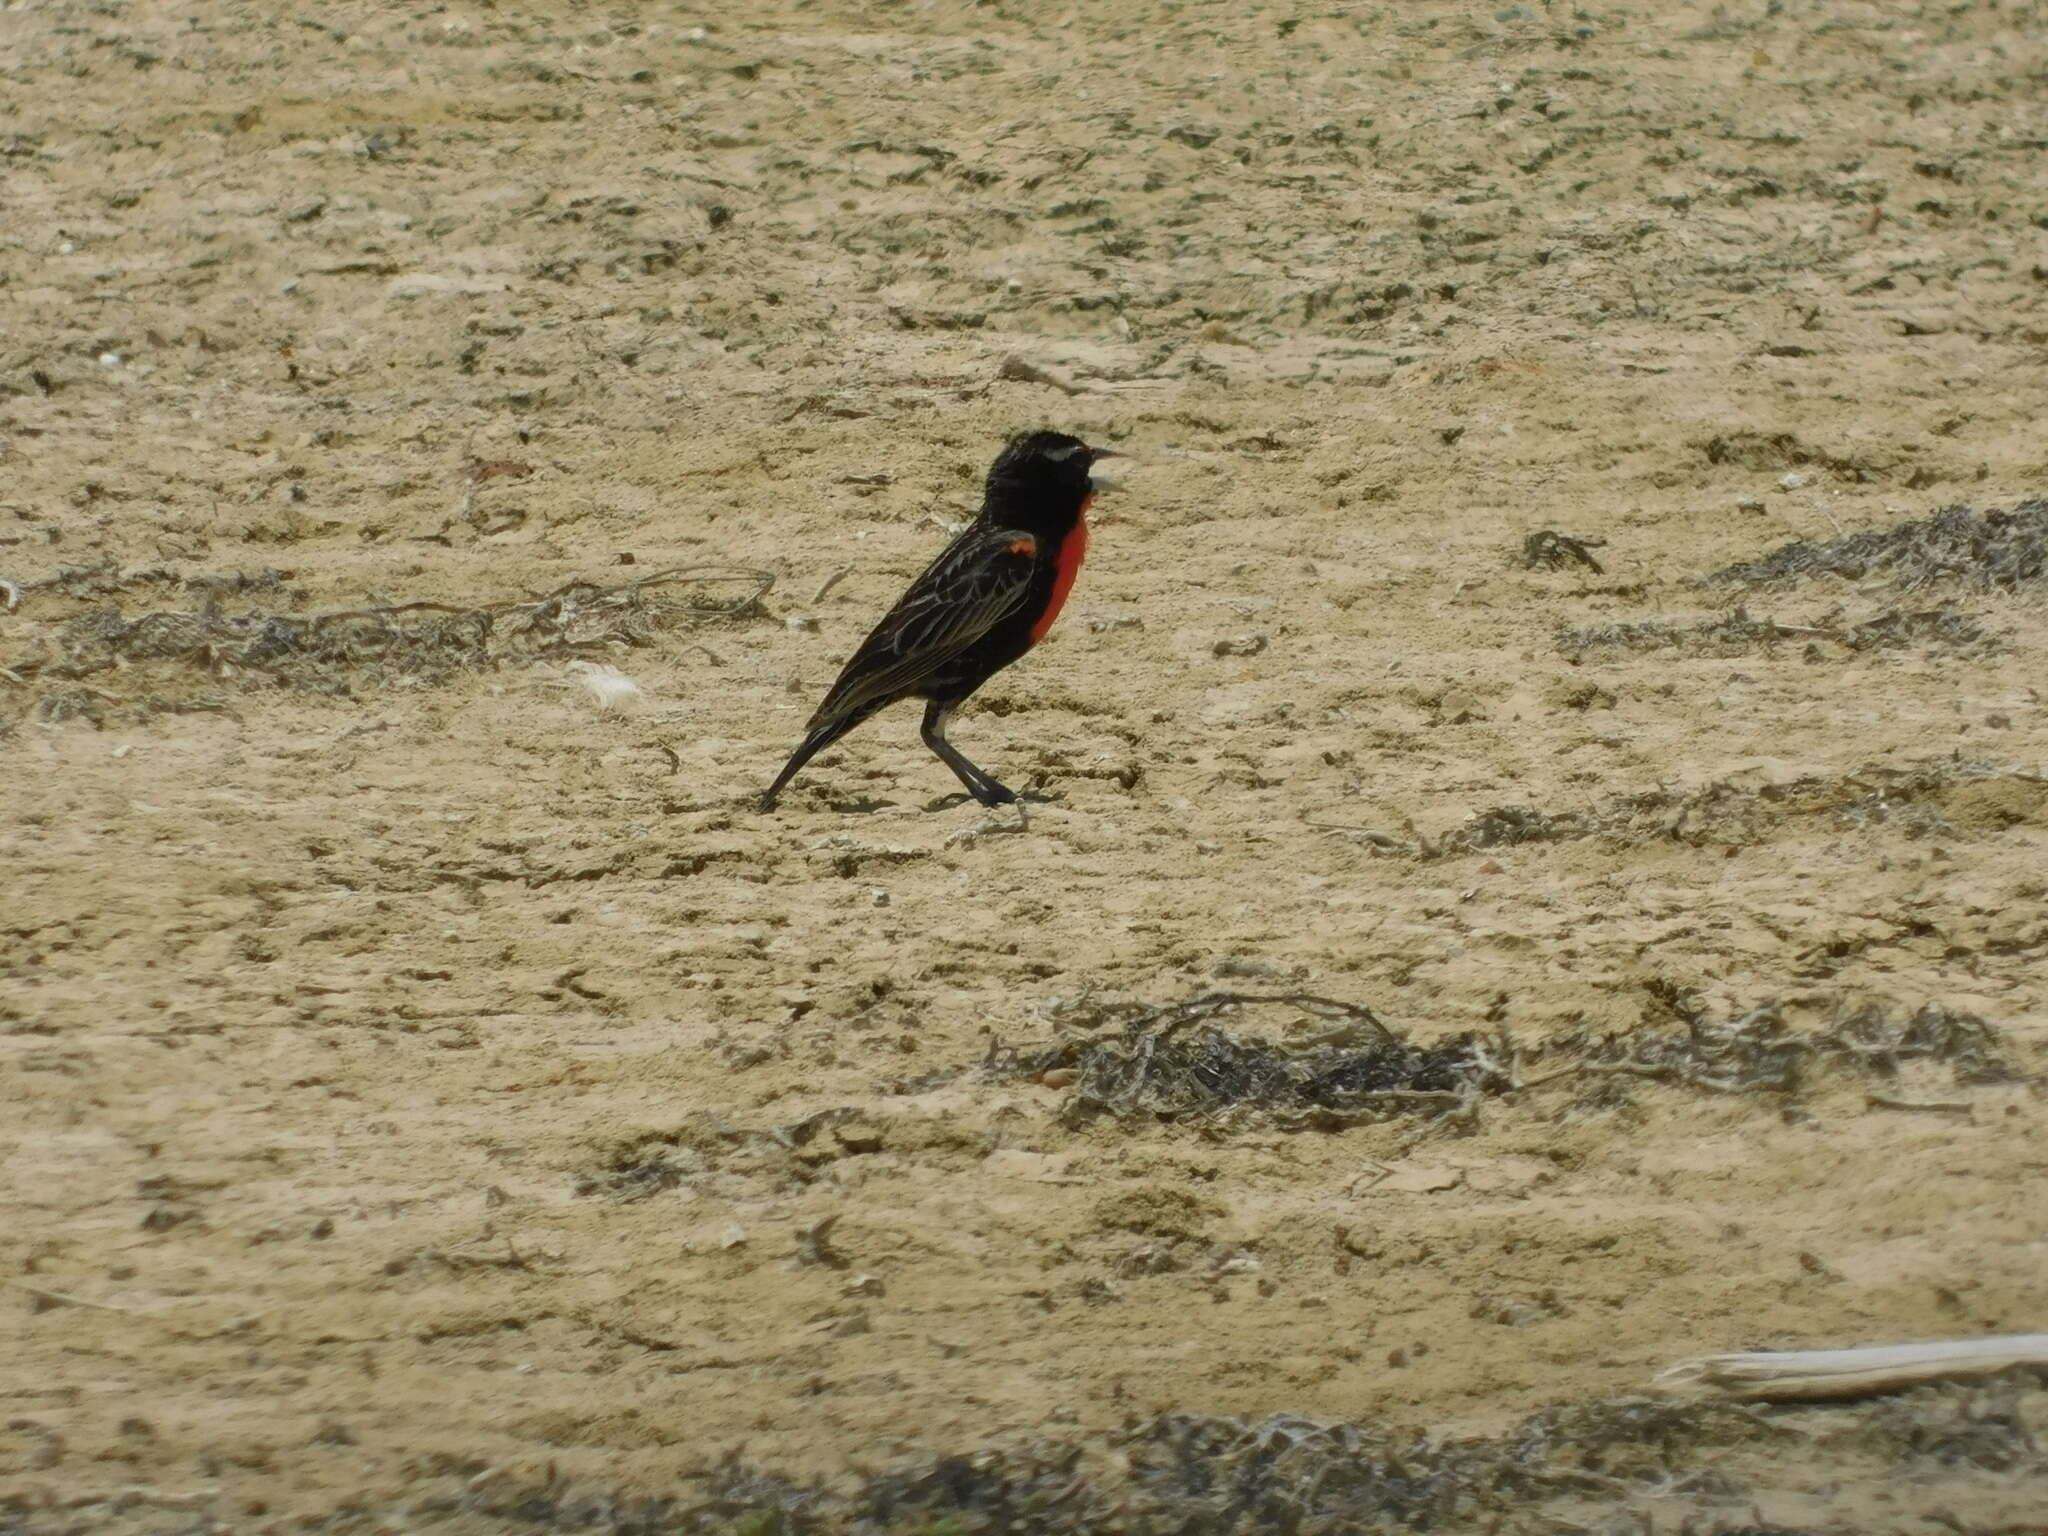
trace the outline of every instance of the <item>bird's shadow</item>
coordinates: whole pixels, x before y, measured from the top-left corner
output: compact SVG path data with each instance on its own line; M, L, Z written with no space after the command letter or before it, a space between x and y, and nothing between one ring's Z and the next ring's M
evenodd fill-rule
M824 808L836 814L870 814L894 808L900 803L890 798L862 795L857 797L826 800Z
M809 807L803 807L801 800L792 806L779 805L762 813L771 816L786 808L806 808L837 815L869 815L901 808L902 802L887 796L860 794L825 799ZM937 796L922 803L919 808L926 813L937 813L979 804L972 797L961 790ZM1046 792L1027 790L1019 792L1012 806L1018 807L1060 804L1066 799L1062 791ZM761 812L758 796L745 796L735 802ZM991 813L1003 810L1005 806L979 807Z

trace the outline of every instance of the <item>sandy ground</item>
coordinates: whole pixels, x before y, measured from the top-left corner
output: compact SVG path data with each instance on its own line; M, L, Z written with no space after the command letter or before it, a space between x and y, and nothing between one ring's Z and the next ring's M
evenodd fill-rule
M2048 707L2041 597L1827 579L1752 592L1696 579L1780 545L2038 493L2048 372L2048 41L2031 6L1096 5L418 6L104 2L0 8L0 574L23 589L0 623L0 1020L6 1090L0 1489L30 1527L402 1529L452 1520L464 1487L576 1486L681 1499L723 1457L827 1484L1029 1438L1101 1447L1159 1413L1304 1417L1489 1435L1549 1406L1615 1399L1684 1354L2041 1328L2048 1128L2028 1086L1824 1073L1796 1103L1645 1080L1527 1090L1437 1127L1416 1116L1334 1132L1063 1117L1064 1083L984 1074L984 1055L1214 988L1314 991L1361 1004L1420 1041L1502 1030L1521 1045L1638 1027L1672 986L1721 1019L1773 1000L1804 1030L1865 1004L1980 1014L2023 1074L2048 1067ZM901 710L819 759L773 817L750 808L842 657L959 518L1005 434L1047 423L1131 454L1062 627L953 731L969 755L1034 795L1026 824L965 802ZM759 608L595 651L645 690L636 708L598 712L555 652L441 674L343 659L323 684L187 652L66 677L51 663L109 611L307 615L423 600L470 608L705 562L773 572ZM1935 1452L1876 1460L1802 1434L1725 1485L1616 1494L1659 1531L1700 1510L1867 1530L2023 1520L2048 1494L2039 1451L1996 1473ZM1723 784L1752 810L1734 821L1432 853L1432 842L1499 806L1570 816ZM1788 629L1778 645L1568 652L1567 627L1718 618L1738 603ZM1855 648L1827 636L1951 601L1993 642ZM1543 528L1593 540L1604 572L1511 563ZM1241 1023L1276 1040L1308 1026L1271 1009ZM1003 374L1014 355L1070 387Z

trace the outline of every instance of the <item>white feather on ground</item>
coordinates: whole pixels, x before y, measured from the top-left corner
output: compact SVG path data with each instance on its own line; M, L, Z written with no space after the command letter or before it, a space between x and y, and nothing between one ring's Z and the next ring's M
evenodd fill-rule
M605 664L577 661L568 664L569 680L602 711L621 709L635 703L644 697L643 691L638 684L615 667Z

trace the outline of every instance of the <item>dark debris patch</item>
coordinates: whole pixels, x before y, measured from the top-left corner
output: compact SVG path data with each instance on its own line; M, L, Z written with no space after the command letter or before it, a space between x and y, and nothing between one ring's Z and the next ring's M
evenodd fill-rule
M536 598L475 605L413 602L312 615L254 611L230 614L219 603L221 592L265 592L270 586L261 579L186 583L209 599L196 611L157 611L130 617L110 606L74 618L9 661L8 670L34 693L34 710L43 720L101 719L115 698L88 681L123 667L154 664L197 668L216 680L252 678L317 693L345 696L359 683L435 682L459 672L534 661L604 655L649 644L672 626L758 617L773 573L726 565L671 568L611 587L579 579Z
M1926 1387L1878 1404L1858 1424L1834 1437L1834 1442L1892 1460L2009 1474L2043 1466L2043 1447L2025 1410L2024 1395L2016 1379L2026 1374L2039 1380L2039 1372L2014 1372L2015 1381L1989 1383L1972 1393Z
M1627 1099L1616 1079L1649 1079L1707 1092L1798 1097L1826 1074L1890 1078L1910 1061L1946 1064L1959 1087L2021 1080L1993 1025L1976 1015L1930 1003L1908 1012L1868 999L1843 1000L1823 1027L1794 1029L1775 999L1716 1020L1688 989L1659 981L1648 988L1643 1024L1626 1031L1566 1033L1526 1047L1504 1031L1485 1039L1469 1033L1427 1046L1416 1045L1363 1008L1314 995L1210 993L1180 1004L1127 1011L1115 1033L1085 1031L1050 1044L1021 1047L992 1043L982 1068L993 1077L1071 1083L1062 1116L1071 1124L1101 1117L1225 1128L1250 1122L1287 1131L1333 1130L1399 1118L1424 1119L1429 1127L1475 1127L1482 1102L1558 1084L1592 1090L1593 1099L1615 1104ZM1294 1013L1293 1038L1283 1043L1236 1027L1257 1009Z
M576 1196L634 1203L683 1187L719 1198L738 1198L771 1189L781 1192L803 1187L829 1164L882 1151L899 1133L888 1117L854 1105L832 1105L780 1123L741 1125L716 1112L692 1111L663 1129L636 1131L605 1148L593 1167L577 1176L573 1188ZM827 1262L829 1222L814 1235L815 1262ZM941 1132L919 1143L929 1150L949 1145ZM946 1077L954 1079L973 1069L956 1067ZM958 1144L980 1146L971 1137Z
M1575 564L1589 569L1595 573L1603 573L1603 567L1591 551L1606 546L1606 539L1573 537L1554 530L1542 530L1526 535L1514 562L1527 569L1556 569Z
M643 1536L659 1531L697 1536L808 1536L991 1532L1038 1536L1113 1530L1194 1536L1371 1529L1445 1530L1478 1516L1527 1513L1550 1500L1613 1503L1667 1483L1710 1449L1790 1439L1759 1409L1718 1404L1627 1399L1550 1410L1497 1437L1443 1437L1281 1414L1260 1420L1170 1413L1113 1440L1118 1463L1111 1469L1082 1442L1051 1440L940 1458L881 1473L848 1493L787 1481L729 1459L706 1477L703 1497L621 1500L554 1485L536 1490L489 1480L416 1506L424 1518L485 1517L520 1527Z
M1511 1534L1594 1529L1586 1520L1604 1510L1628 1530L1647 1529L1644 1500L1697 1536L1832 1536L1849 1528L1770 1525L1743 1507L1773 1489L1810 1492L1814 1430L1824 1431L1834 1471L1849 1466L1939 1503L1939 1478L1997 1472L2018 1484L2048 1476L2048 1464L2024 1417L2039 1401L1991 1386L1929 1388L1863 1408L1760 1407L1636 1396L1546 1409L1498 1435L1447 1435L1282 1414L1257 1419L1171 1412L1105 1437L1058 1437L909 1461L850 1483L792 1482L731 1455L673 1496L628 1500L494 1475L490 1463L441 1458L419 1471L450 1491L417 1500L410 1512L425 1523L489 1521L494 1529L595 1532L603 1536L969 1536L1066 1536L1113 1531L1142 1536L1249 1536L1254 1533L1493 1530Z
M1520 1059L1533 1075L1520 1080L1526 1088L1564 1079L1634 1076L1724 1094L1766 1093L1796 1099L1822 1074L1832 1070L1859 1076L1892 1077L1909 1061L1946 1064L1960 1086L2018 1081L2020 1074L2005 1051L1996 1028L1977 1015L1930 1003L1908 1013L1871 1000L1837 1006L1828 1024L1818 1029L1795 1030L1786 1022L1784 1005L1774 999L1722 1019L1713 1019L1693 993L1664 981L1650 984L1644 1023L1626 1032L1579 1032L1551 1038ZM1546 1071L1542 1063L1563 1064Z
M418 1516L432 1523L461 1518L490 1520L494 1529L542 1532L582 1532L600 1536L669 1536L673 1533L753 1530L807 1532L823 1527L777 1523L803 1508L802 1499L787 1485L749 1473L736 1479L737 1500L726 1507L716 1497L700 1502L661 1496L623 1496L576 1486L553 1476L541 1484L504 1477L492 1462L437 1453L422 1458L408 1468L419 1481L452 1486L456 1491L427 1496L416 1505ZM344 1519L361 1512L359 1503L342 1512Z
M1003 1078L1074 1074L1064 1113L1071 1122L1100 1116L1173 1122L1251 1115L1283 1129L1328 1129L1405 1115L1468 1112L1477 1097L1506 1091L1511 1080L1489 1045L1471 1034L1424 1047L1413 1044L1380 1022L1368 1008L1310 994L1250 994L1217 992L1177 1004L1126 1010L1117 1033L1017 1048L993 1042L983 1065L986 1073ZM1257 1009L1283 1009L1295 1015L1298 1038L1285 1044L1231 1028Z
M1601 828L1596 813L1583 811L1545 812L1532 807L1495 807L1471 817L1464 825L1434 840L1424 839L1417 849L1426 860L1528 843L1567 841L1592 835Z
M1858 652L1931 645L1985 652L1998 648L1975 619L1949 605L1936 608L1909 611L1893 609L1851 626L1842 637L1847 647Z
M1055 1043L1021 1047L992 1043L982 1067L991 1076L1072 1084L1062 1115L1072 1124L1098 1117L1228 1127L1251 1122L1288 1131L1329 1130L1405 1117L1425 1119L1429 1126L1476 1127L1482 1102L1559 1084L1591 1090L1592 1099L1617 1104L1628 1097L1617 1079L1649 1079L1707 1092L1798 1098L1827 1075L1892 1078L1909 1062L1947 1065L1958 1087L2023 1081L1994 1026L1975 1014L1930 1003L1909 1011L1866 998L1841 999L1821 1028L1794 1028L1775 999L1717 1020L1689 989L1661 980L1647 986L1643 1023L1624 1031L1567 1033L1525 1046L1504 1030L1485 1039L1469 1033L1427 1046L1415 1045L1364 1008L1309 994L1208 993L1181 1004L1118 1010L1122 1025L1110 1034L1094 1019ZM1290 1039L1283 1043L1237 1028L1256 1009L1295 1014Z
M1112 1483L1092 1477L1076 1447L1053 1445L950 1459L929 1469L875 1479L858 1498L854 1530L916 1529L907 1522L962 1518L972 1529L1040 1533L1106 1529L1191 1533L1455 1529L1464 1519L1513 1511L1550 1498L1620 1496L1664 1477L1702 1445L1773 1439L1778 1433L1755 1411L1639 1399L1547 1411L1500 1437L1438 1437L1282 1414L1259 1420L1189 1414L1164 1415L1117 1444L1129 1472Z
M1812 625L1794 625L1752 616L1744 606L1718 618L1687 624L1646 620L1587 626L1560 626L1555 638L1557 650L1574 661L1615 653L1646 654L1673 652L1692 657L1730 657L1779 654L1790 646L1809 659L1820 660L1887 649L1943 647L1978 654L1990 654L1998 647L1974 618L1949 605L1926 609L1892 609L1854 624L1833 614Z
M1959 1085L1977 1085L2019 1081L2021 1075L2001 1046L1999 1031L1978 1015L1926 1003L1909 1015L1895 1019L1881 1004L1868 1003L1842 1015L1818 1037L1817 1048L1838 1061L1851 1062L1879 1075L1893 1076L1902 1063L1923 1059L1950 1066Z
M1975 591L2016 591L2048 579L2048 501L2033 498L2006 511L1953 506L1930 517L1817 543L1791 542L1756 560L1733 564L1711 574L1709 581L1757 586L1787 584L1829 575L1856 582L1884 577L1902 591L1947 584Z
M1442 859L1524 844L1564 842L1600 835L1632 846L1664 840L1690 845L1741 846L1759 842L1785 821L1825 816L1844 831L1891 824L1912 839L1955 830L1941 814L1949 793L1960 783L2004 777L2009 771L1988 760L1949 757L1907 765L1872 765L1847 775L1812 775L1781 783L1748 784L1733 776L1693 790L1659 789L1612 797L1591 806L1552 811L1534 807L1500 806L1479 813L1435 838L1418 836L1413 851L1424 860Z
M577 1182L575 1193L580 1197L605 1196L623 1202L639 1201L678 1187L688 1178L692 1170L677 1162L666 1148L641 1146L615 1153L601 1173L586 1176Z

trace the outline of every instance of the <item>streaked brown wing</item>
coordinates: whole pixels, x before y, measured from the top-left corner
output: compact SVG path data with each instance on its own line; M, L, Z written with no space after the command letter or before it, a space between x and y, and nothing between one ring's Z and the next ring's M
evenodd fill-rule
M855 653L811 719L812 728L834 717L852 714L873 703L908 692L965 652L1023 603L1038 556L1037 540L1021 530L973 526L963 533L916 580Z

